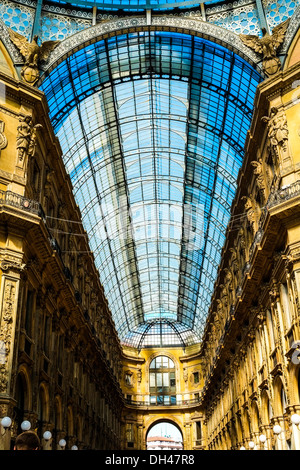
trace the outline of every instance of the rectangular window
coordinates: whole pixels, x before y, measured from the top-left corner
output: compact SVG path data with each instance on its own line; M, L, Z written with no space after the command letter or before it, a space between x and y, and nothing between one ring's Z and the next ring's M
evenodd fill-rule
M194 372L193 375L194 379L194 383L197 384L199 383L199 372Z

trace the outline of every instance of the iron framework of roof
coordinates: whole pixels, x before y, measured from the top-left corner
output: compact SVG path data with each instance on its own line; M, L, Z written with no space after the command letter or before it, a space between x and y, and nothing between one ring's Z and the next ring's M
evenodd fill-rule
M176 33L149 30L116 36L98 41L77 51L56 67L44 80L41 86L48 99L51 120L62 147L64 163L72 181L75 197L80 208L95 260L121 341L125 344L140 347L169 345L186 346L200 340L208 311L236 186L236 178L243 159L243 145L251 120L254 95L261 77L246 61L231 51L202 38ZM153 343L146 342L153 326L160 329L160 335L153 334ZM176 334L164 342L171 330Z

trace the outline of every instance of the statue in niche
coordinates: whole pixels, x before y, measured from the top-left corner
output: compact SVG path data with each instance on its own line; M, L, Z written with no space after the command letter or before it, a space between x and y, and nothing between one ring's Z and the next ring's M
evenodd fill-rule
M285 37L286 31L289 25L290 20L288 19L272 29L272 34L269 34L266 29L267 28L262 28L263 35L261 38L255 35L248 35L240 34L239 36L243 43L248 47L252 49L259 54L262 55L263 64L263 68L264 72L267 77L275 75L281 68L281 63L277 55L277 51L283 42Z
M239 265L237 257L237 252L236 248L231 247L230 249L229 247L229 251L232 253L230 261L231 268L234 276L236 276L239 270ZM236 239L235 241L235 246L236 244Z
M217 299L217 311L218 319L219 317L222 321L223 320L225 316L224 307L222 301L219 299Z
M253 172L256 177L256 182L259 190L264 199L265 191L265 185L263 173L262 159L260 158L259 157L258 161L252 161L251 164L254 168L254 170Z
M49 58L50 53L57 47L60 41L46 41L39 45L38 42L38 37L36 34L31 42L28 41L27 38L16 32L10 28L8 28L10 38L13 43L18 49L25 60L25 64L21 71L21 74L24 80L31 85L34 86L39 78L39 66L40 62L45 61Z
M221 289L222 289L220 295L221 303L223 308L223 312L226 319L227 316L229 311L229 299L227 289L224 285L220 285Z
M5 148L6 148L8 141L7 143L7 139L4 133L4 130L5 124L1 119L0 122L0 156L1 154L1 150Z
M31 157L29 156L34 156L35 150L36 137L36 133L37 129L43 127L39 124L33 126L32 117L28 115L19 117L19 125L17 129L17 140L16 145L18 153L18 159L19 163L23 163L26 156Z
M287 152L288 146L287 147L289 131L288 130L287 121L285 113L279 113L278 107L272 107L270 112L270 116L263 116L262 121L267 123L268 133L268 137L270 144L270 148L273 161L274 166L281 152L282 159Z
M245 208L247 219L249 223L252 233L256 232L255 231L255 223L256 219L255 215L255 211L250 197L244 196L242 198L245 202Z

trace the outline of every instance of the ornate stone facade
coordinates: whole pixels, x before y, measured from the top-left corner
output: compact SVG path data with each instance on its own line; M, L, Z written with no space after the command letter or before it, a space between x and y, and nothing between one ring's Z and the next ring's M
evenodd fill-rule
M80 214L73 198L70 182L62 165L60 151L48 119L45 99L41 92L4 75L0 75L10 100L0 105L0 115L4 130L9 129L6 145L2 147L0 180L1 184L0 199L1 214L0 235L0 392L1 417L8 415L12 420L12 427L5 433L1 430L0 448L12 446L23 420L27 419L42 438L44 430L52 431L52 441L42 441L44 448L59 449L58 442L61 437L67 440L67 449L76 444L81 449L121 448L121 412L123 399L118 383L122 369L121 364L122 352L98 277L80 220Z

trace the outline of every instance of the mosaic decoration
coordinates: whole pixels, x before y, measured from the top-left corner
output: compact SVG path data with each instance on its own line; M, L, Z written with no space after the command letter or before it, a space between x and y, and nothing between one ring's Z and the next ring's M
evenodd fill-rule
M237 34L257 34L260 30L258 14L255 2L248 3L242 2L235 2L236 7L233 8L232 4L211 8L207 10L206 15L207 21L227 29Z
M15 3L5 0L1 0L0 7L0 18L4 23L4 24L20 34L24 35L28 39L30 38L32 30L34 18L35 10L24 5L19 5Z
M173 12L170 8L165 16L192 18L203 20L238 34L257 34L262 30L255 0L241 0L233 2L224 1L220 2L214 0L205 2L202 11L199 7L188 10L187 8L193 7L192 3L186 4L186 8L180 8ZM84 1L75 8L76 2L64 3L52 0L52 3L43 4L40 22L40 34L41 40L63 40L78 32L90 27L92 23L92 9L90 5L87 9L83 9ZM36 2L32 0L18 0L14 2L7 0L2 0L0 6L0 19L9 27L29 38L32 32ZM269 0L263 0L263 6L267 22L270 30L293 15L296 9L300 5L299 0L281 0L277 1ZM119 13L117 9L111 11L97 10L97 22L110 21L126 14L126 12ZM115 0L116 8L121 4L120 0ZM156 1L158 7L160 2ZM140 1L141 5L145 2Z
M295 10L300 4L299 0L279 0L275 1L271 0L264 0L263 3L268 24L270 29L284 21L289 18L294 14Z
M55 14L48 12L43 14L41 21L41 35L42 41L51 40L63 40L75 33L91 26L91 19L74 18L70 16L60 15Z

